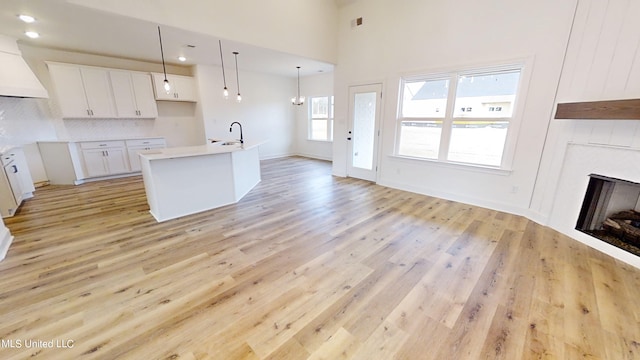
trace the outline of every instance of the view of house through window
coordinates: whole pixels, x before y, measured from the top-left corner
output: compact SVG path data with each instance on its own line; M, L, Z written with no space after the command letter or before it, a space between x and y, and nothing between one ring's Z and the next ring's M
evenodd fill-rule
M309 140L332 141L333 127L333 96L326 96L322 97L311 97L309 103L309 114L310 112L309 121L309 131L308 138Z
M521 70L520 66L488 71L458 72L435 76L415 77L403 79L399 119L399 130L398 155L442 161L501 167L509 125L512 121Z

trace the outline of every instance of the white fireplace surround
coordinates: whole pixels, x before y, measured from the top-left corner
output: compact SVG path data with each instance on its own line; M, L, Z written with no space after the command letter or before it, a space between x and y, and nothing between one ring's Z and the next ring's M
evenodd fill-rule
M566 150L553 207L549 219L549 226L594 248L632 265L640 268L640 257L634 255L600 240L579 231L575 228L589 180L589 174L597 174L630 181L640 183L640 150L600 145L568 143Z

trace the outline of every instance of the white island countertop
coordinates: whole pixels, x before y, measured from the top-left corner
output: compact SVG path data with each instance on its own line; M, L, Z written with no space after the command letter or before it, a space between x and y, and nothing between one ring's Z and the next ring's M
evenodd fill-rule
M223 141L204 145L146 150L139 153L144 184L150 211L157 221L164 221L220 207L238 202L261 181L260 171L259 146L262 142L246 142L242 144L231 141Z
M203 145L202 145L156 149L141 151L140 156L148 160L155 160L188 157L210 155L219 154L251 149L264 143L264 141L245 142L242 144L237 141L229 140ZM222 145L226 143L234 143L230 145Z

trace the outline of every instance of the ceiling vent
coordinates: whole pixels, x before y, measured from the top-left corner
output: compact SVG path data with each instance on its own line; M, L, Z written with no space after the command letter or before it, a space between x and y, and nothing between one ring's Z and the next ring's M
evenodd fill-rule
M351 27L352 29L363 25L363 19L362 17L358 17L358 18L351 20Z

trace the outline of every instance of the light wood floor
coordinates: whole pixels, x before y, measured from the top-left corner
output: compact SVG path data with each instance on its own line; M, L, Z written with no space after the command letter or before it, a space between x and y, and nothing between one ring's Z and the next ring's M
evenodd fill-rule
M332 177L327 162L296 158L263 161L263 181L238 204L158 224L148 212L142 181L137 177L72 186L50 186L39 189L14 218L4 220L16 238L0 268L0 359L340 359L640 359L640 271L521 217L378 186L359 180ZM36 340L68 347L43 348Z

